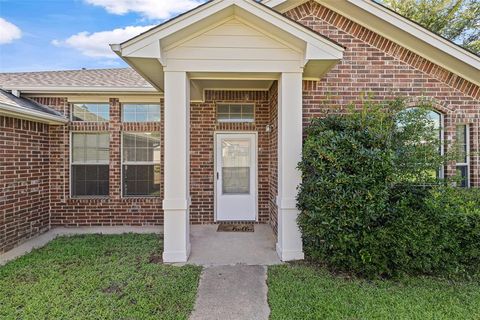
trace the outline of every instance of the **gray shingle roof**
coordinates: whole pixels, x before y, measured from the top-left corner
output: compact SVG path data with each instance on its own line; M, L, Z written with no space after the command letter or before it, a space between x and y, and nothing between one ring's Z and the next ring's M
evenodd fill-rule
M117 68L115 69L102 69L59 71L33 72L5 73L0 73L0 88L4 88L39 87L93 87L124 88L153 89L153 87L136 72L130 68Z
M55 110L46 106L37 103L29 99L25 98L20 98L10 93L0 90L0 104L6 105L12 107L22 109L27 109L31 111L43 113L49 115L61 117L63 118L63 115Z

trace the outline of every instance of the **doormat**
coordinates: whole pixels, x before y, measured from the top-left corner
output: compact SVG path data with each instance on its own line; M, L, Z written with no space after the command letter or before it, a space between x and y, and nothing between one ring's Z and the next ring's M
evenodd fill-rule
M219 224L217 231L218 232L254 232L254 224Z

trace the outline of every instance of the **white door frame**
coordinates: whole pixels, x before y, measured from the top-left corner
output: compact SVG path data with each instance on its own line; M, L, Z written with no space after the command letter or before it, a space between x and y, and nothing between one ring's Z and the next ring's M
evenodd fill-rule
M258 199L259 174L258 157L258 131L214 131L214 146L213 144L214 152L214 169L213 173L214 187L214 221L218 223L217 214L218 201L217 188L218 183L217 176L218 153L217 150L218 136L219 134L238 135L254 135L255 149L255 192L254 196L255 200L255 222L258 222L258 210L259 206Z

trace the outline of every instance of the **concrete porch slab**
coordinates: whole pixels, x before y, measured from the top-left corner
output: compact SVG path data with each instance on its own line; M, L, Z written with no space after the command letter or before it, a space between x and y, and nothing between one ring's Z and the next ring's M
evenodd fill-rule
M269 225L261 224L255 225L255 232L217 232L218 225L193 225L190 232L191 252L188 263L203 266L211 266L234 265L240 264L249 265L273 265L281 263L275 249L275 244L276 240L273 231Z

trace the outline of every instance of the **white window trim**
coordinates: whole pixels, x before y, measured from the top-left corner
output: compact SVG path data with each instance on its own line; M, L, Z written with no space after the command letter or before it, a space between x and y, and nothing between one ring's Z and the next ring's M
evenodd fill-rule
M121 122L124 123L161 123L162 119L162 104L159 102L122 102L120 105L121 118ZM158 105L159 107L159 120L157 121L125 121L124 118L124 106L126 105Z
M215 114L216 122L219 123L255 123L256 117L255 118L256 112L256 103L252 102L245 102L247 103L240 102L236 102L232 103L228 102L218 102L216 103L215 104ZM251 105L253 108L253 118L251 119L219 119L218 116L218 107L222 105Z
M81 133L85 134L89 133L94 134L108 134L110 143L111 136L110 132L106 131L83 131L70 131L69 138L69 165L68 169L69 191L69 195L71 199L102 199L109 198L109 195L103 195L93 196L89 195L85 196L79 196L73 195L73 190L72 186L73 174L72 165L108 165L109 169L109 178L110 176L110 155L108 161L104 162L94 163L73 163L73 135L77 133ZM110 152L110 145L109 150ZM110 184L109 187L110 190Z
M89 101L91 102L70 102L70 118L69 116L70 121L78 123L107 123L109 122L111 117L110 116L111 106L109 102L95 102ZM91 121L77 120L73 120L74 116L74 106L76 105L80 105L82 104L86 104L84 105L93 104L104 105L108 105L109 113L109 119L105 121Z
M121 151L120 158L121 156L120 169L120 174L121 186L120 190L122 199L130 199L153 198L157 198L161 197L161 194L157 196L158 195L125 195L124 192L124 168L123 170L124 165L155 165L153 166L160 165L161 167L161 163L155 163L155 161L148 162L148 161L137 162L131 161L124 161L124 142L123 144L124 138L124 134L129 134L149 132L151 131L122 131L121 134L121 138L120 145ZM161 132L158 132L160 140L161 138ZM160 192L162 191L160 186Z

